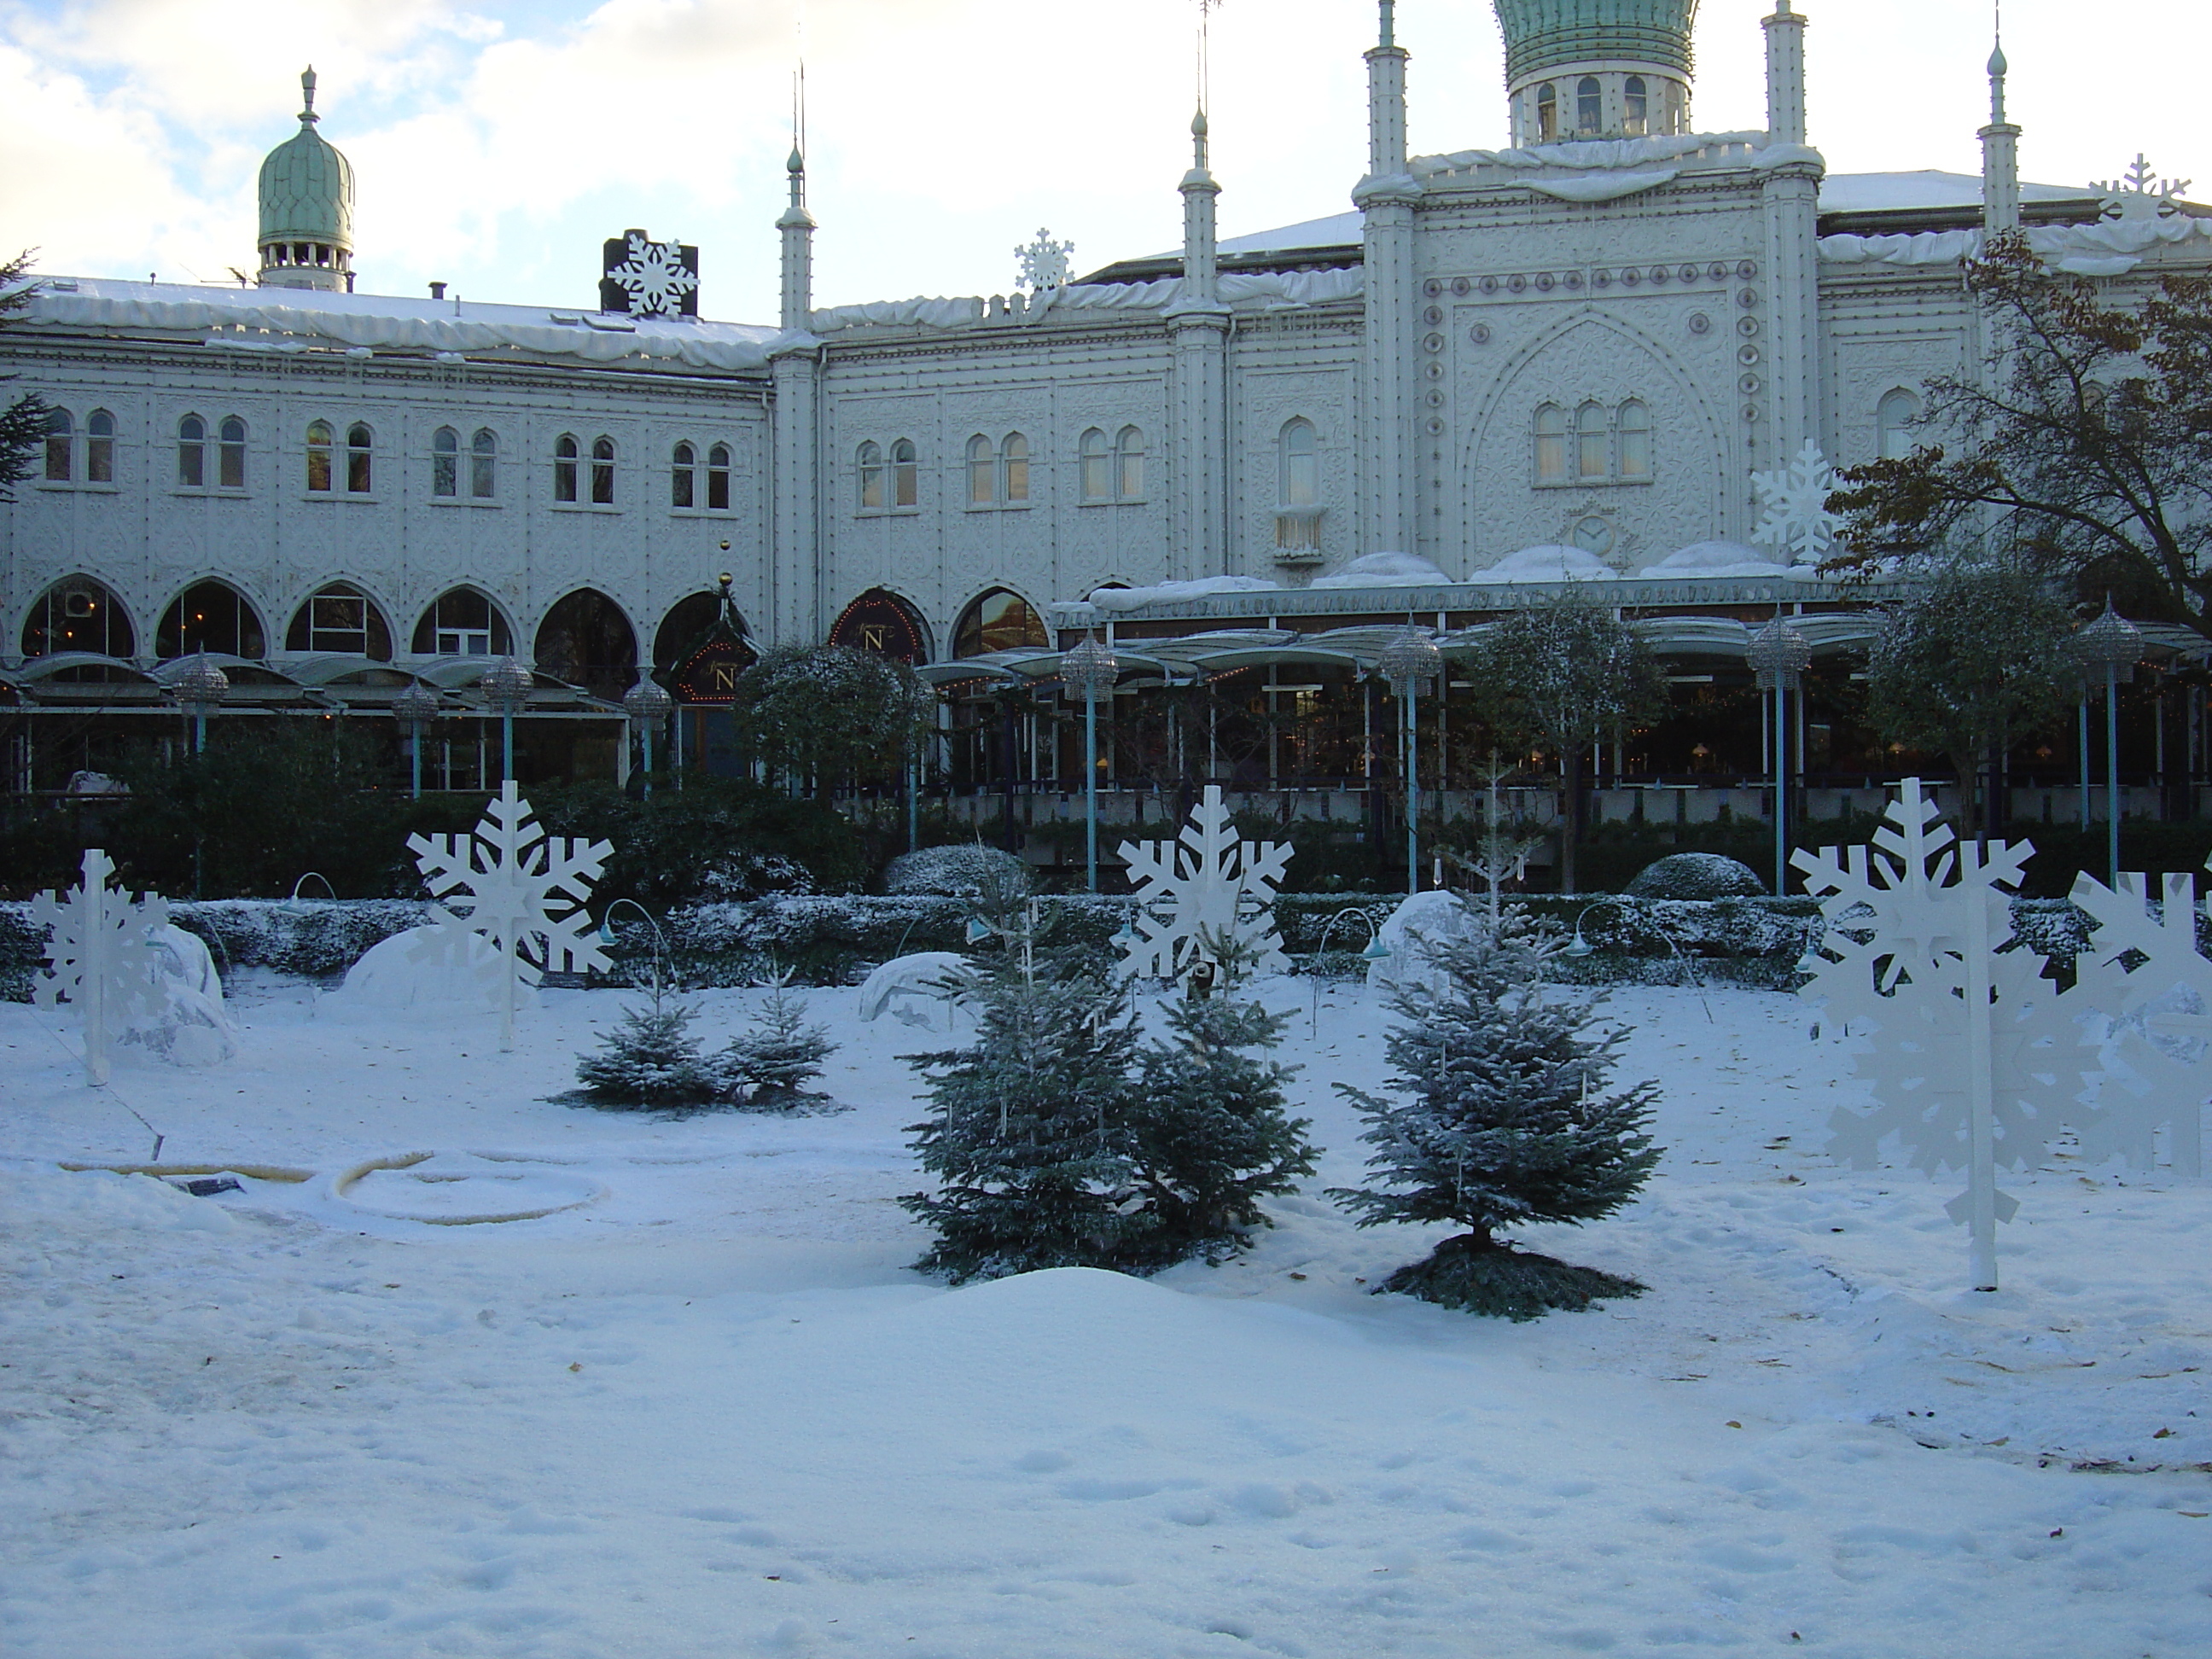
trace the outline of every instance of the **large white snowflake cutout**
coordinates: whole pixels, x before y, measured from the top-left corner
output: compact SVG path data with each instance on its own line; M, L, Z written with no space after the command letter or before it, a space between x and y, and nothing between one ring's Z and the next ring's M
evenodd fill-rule
M2091 187L2101 194L2100 214L2104 219L2130 222L2152 222L2179 216L2182 195L2190 188L2191 180L2160 179L2150 167L2141 152L2120 179L2093 182Z
M2073 1013L2081 1000L2058 994L2035 954L2012 944L2009 896L2033 848L1992 841L1986 850L1957 840L1912 778L1889 807L1872 846L1798 851L1791 861L1821 901L1825 929L1803 995L1822 1004L1876 1097L1870 1110L1840 1106L1831 1119L1831 1152L1871 1168L1885 1140L1899 1139L1914 1166L1930 1172L1964 1170L1969 1190L1948 1206L1954 1219L1972 1226L1977 1285L1995 1285L1994 1223L2010 1218L2017 1201L1995 1187L1995 1170L2039 1164L2053 1136L2082 1123L2090 1055Z
M700 278L684 265L680 243L652 241L640 231L627 232L627 258L605 274L629 295L633 314L672 316L680 314L684 298L697 289Z
M157 895L134 896L109 887L114 866L102 849L92 848L83 854L80 884L66 892L41 892L32 900L31 920L51 929L44 972L33 988L35 1004L50 1010L65 999L78 1011L83 1025L84 1061L90 1082L103 1086L110 1075L108 1045L112 1036L136 1023L155 1020L167 1004L163 958L154 944L153 932L168 925L168 905Z
M612 848L608 842L545 836L510 779L471 835L411 836L408 842L438 908L433 931L418 949L428 958L450 958L452 940L437 939L436 929L469 930L486 936L503 958L502 1045L511 1048L517 983L537 984L544 972L603 969L610 965L584 907Z
M1048 229L1041 228L1033 242L1016 247L1021 287L1034 294L1060 289L1068 283L1071 272L1070 260L1074 248L1073 242L1055 242Z
M1828 501L1837 484L1836 475L1816 443L1808 439L1789 465L1775 471L1753 473L1751 480L1762 514L1752 535L1754 542L1787 554L1794 564L1814 564L1829 556L1837 542L1844 520L1828 508Z
M1293 849L1283 843L1240 842L1218 786L1208 785L1178 840L1122 842L1120 848L1139 901L1132 941L1125 946L1125 965L1131 972L1158 978L1180 978L1202 962L1215 963L1212 941L1231 938L1253 954L1252 973L1277 972L1288 967L1273 920L1272 901Z
M2157 1129L2168 1128L2175 1173L2201 1176L2203 1108L2212 1081L2206 1060L2212 1033L2212 964L2197 950L2199 909L2191 874L2167 873L2154 906L2145 873L2123 872L2118 893L2085 873L2077 876L2071 900L2097 924L2093 939L2076 957L2077 987L2084 998L2112 1020L2110 1061L2097 1080L2097 1110L2080 1125L2083 1155L2095 1161L2118 1155L2137 1170L2153 1167Z

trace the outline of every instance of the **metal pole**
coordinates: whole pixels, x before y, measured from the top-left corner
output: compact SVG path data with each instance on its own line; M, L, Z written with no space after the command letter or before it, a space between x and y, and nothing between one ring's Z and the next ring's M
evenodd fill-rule
M1993 1069L1988 908L1976 892L1969 892L1965 902L1967 938L1965 955L1969 1072L1971 1272L1973 1290L1992 1291L1998 1288L1996 1237L1996 1193L1994 1156ZM1969 842L1960 846L1962 889L1980 863L1980 848Z
M643 728L641 733L642 757L643 764L642 772L641 799L649 799L652 793L651 774L653 769L653 725L649 721Z
M1418 681L1408 680L1406 684L1403 714L1405 733L1403 748L1406 777L1408 895L1419 892L1418 848L1419 834L1418 735L1416 709Z
M412 727L410 744L410 798L419 800L422 791L422 726L418 723Z
M204 705L196 707L194 713L194 741L193 752L197 755L204 753L205 745L206 718Z
M514 777L514 746L513 743L514 712L512 707L502 707L502 785Z
M1787 877L1787 823L1785 798L1786 779L1785 756L1786 752L1785 690L1780 676L1777 676L1773 700L1773 790L1775 872L1774 892L1778 898L1785 893Z
M2085 684L2077 706L2079 781L2079 810L2080 827L2085 839L2091 827L2089 728L2089 692Z
M2117 666L2108 660L2106 667L2106 720L2108 823L2107 831L2108 886L2117 891L2118 886L2120 822L2122 809L2119 791L2117 713Z
M1098 891L1097 868L1097 687L1089 687L1085 695L1085 787L1087 890L1095 895Z

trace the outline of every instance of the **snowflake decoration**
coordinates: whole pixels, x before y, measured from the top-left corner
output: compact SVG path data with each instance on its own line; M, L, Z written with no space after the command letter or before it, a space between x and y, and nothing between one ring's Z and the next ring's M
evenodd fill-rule
M1787 466L1770 472L1753 472L1751 481L1759 501L1762 515L1752 536L1754 542L1787 554L1796 564L1815 564L1828 556L1837 542L1843 520L1828 508L1828 501L1838 481L1817 444L1808 439Z
M2123 872L2118 893L2085 873L2078 876L2070 897L2097 924L2094 940L2076 957L2077 985L2081 994L2112 1020L2112 1055L2123 1070L2108 1066L2098 1077L2097 1110L2079 1127L2084 1155L2097 1162L2118 1154L2137 1170L2153 1167L2156 1130L2169 1128L2175 1173L2194 1176L2202 1174L2203 1107L2212 1084L2203 1064L2212 1031L2212 964L2198 951L2197 932L2200 910L2187 872L2166 874L2154 904L2145 873Z
M697 289L700 278L684 264L682 246L676 242L653 242L641 230L626 232L626 259L609 267L605 275L629 296L630 311L635 315L672 316L682 313L685 300Z
M574 971L610 966L584 906L611 849L610 843L546 836L510 779L471 835L411 836L408 842L438 908L431 931L417 948L417 957L447 957L459 940L436 936L441 929L468 930L485 935L503 957L502 1045L512 1048L514 993L519 981L536 985L546 971Z
M167 903L157 895L132 896L109 887L113 865L101 848L84 852L80 884L70 890L40 893L32 902L31 920L51 928L43 975L33 988L35 1004L49 1010L65 999L77 1007L83 1023L84 1060L88 1077L95 1085L105 1085L109 1076L108 1046L111 1033L158 1018L168 1004L162 961L150 935L168 922Z
M1034 241L1014 249L1019 265L1018 285L1034 294L1066 286L1071 274L1070 258L1074 250L1073 242L1054 242L1048 230L1041 227Z
M1120 849L1139 902L1133 925L1135 939L1125 947L1125 964L1131 972L1158 978L1179 978L1202 962L1215 961L1206 940L1232 938L1254 953L1253 973L1279 972L1288 967L1275 931L1270 903L1293 850L1285 843L1239 842L1218 786L1208 786L1178 840L1121 843Z
M1986 852L1957 840L1915 779L1906 780L1871 846L1799 851L1791 860L1821 900L1825 933L1808 963L1813 978L1804 991L1847 1036L1855 1070L1873 1085L1873 1109L1839 1108L1831 1119L1831 1152L1872 1168L1883 1142L1895 1135L1917 1169L1966 1171L1969 1191L1947 1206L1954 1220L1974 1223L1977 1282L1995 1285L1994 1222L2009 1219L2018 1203L1995 1187L1995 1168L2038 1164L2054 1134L2082 1126L2089 1073L2084 1034L2067 1016L2085 1000L2062 999L2033 951L2012 948L2009 898L2033 846L1992 841Z
M2143 222L2173 217L2179 214L2180 196L2191 187L2191 179L2161 179L2153 173L2141 152L2120 179L2093 182L2091 187L2102 195L2101 216L2106 220Z

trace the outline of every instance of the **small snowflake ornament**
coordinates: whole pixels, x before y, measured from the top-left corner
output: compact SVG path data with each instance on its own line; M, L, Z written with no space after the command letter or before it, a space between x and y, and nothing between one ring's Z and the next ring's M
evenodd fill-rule
M150 935L168 922L167 903L157 895L134 896L109 887L114 866L102 848L84 852L80 884L70 890L40 893L32 901L32 921L51 928L44 972L33 988L36 1006L51 1010L65 999L77 1009L82 1023L84 1061L88 1079L96 1087L108 1082L110 1038L132 1024L158 1018L167 1001L161 959Z
M1871 1109L1840 1107L1831 1119L1831 1152L1871 1168L1884 1142L1896 1138L1917 1169L1966 1173L1968 1190L1946 1208L1971 1231L1975 1287L1996 1288L1995 1226L2014 1212L2018 1201L1996 1188L1996 1170L2038 1164L2053 1135L2081 1126L2091 1057L2074 1014L2081 1000L2057 993L2033 951L2012 948L2009 896L2033 848L2026 843L1959 842L1915 779L1905 780L1872 845L1799 851L1791 861L1821 902L1825 927L1802 995L1824 1005L1827 1020L1845 1033L1855 1070L1874 1085Z
M503 960L502 1048L514 1047L514 1016L518 983L536 984L546 971L576 971L610 966L584 906L611 849L611 843L545 836L510 779L471 835L411 836L408 842L438 908L434 927L481 933L498 949ZM434 937L424 948L436 955L441 947Z
M1134 974L1178 980L1202 962L1214 963L1206 940L1231 938L1254 953L1253 973L1279 972L1288 966L1273 925L1272 902L1293 849L1283 843L1240 842L1218 786L1208 786L1178 840L1121 843L1120 849L1139 902L1132 941L1125 946L1125 966Z
M2192 181L2158 178L2140 152L2127 173L2120 179L2094 182L2091 187L2101 195L2100 216L2106 220L2136 223L2150 223L2179 216L2181 198Z
M1033 294L1060 289L1068 283L1071 272L1070 260L1074 248L1073 242L1055 242L1048 229L1041 228L1033 241L1014 249L1018 263L1020 287Z
M1752 540L1786 554L1794 564L1814 564L1827 557L1836 544L1844 520L1828 509L1828 499L1837 487L1837 477L1817 444L1808 439L1787 466L1770 472L1753 472L1751 481L1762 513Z
M685 258L685 250L679 242L653 242L642 230L629 230L621 245L609 243L611 253L605 278L626 296L629 313L643 316L679 316L691 309L700 279ZM623 256L617 263L611 255L618 246Z

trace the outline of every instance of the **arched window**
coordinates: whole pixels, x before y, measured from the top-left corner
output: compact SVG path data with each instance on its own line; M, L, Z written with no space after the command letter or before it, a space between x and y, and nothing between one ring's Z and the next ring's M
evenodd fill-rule
M1030 495L1030 449L1025 437L1020 432L1006 434L1001 445L1001 500L1009 504L1027 502Z
M256 659L264 655L264 634L258 614L241 593L223 581L210 579L187 588L165 611L156 629L155 656L167 659L203 651Z
M223 489L244 489L246 481L246 426L242 419L234 416L225 418L219 429L218 485Z
M483 592L471 587L457 587L444 593L422 614L413 635L413 651L420 655L507 655L512 651L511 635L505 619Z
M472 434L471 459L471 495L473 499L488 500L495 496L497 445L496 434L489 428L479 428Z
M579 441L574 435L563 434L556 441L555 449L554 474L554 499L556 502L574 503L579 500Z
M198 415L187 414L179 420L178 429L177 465L177 482L179 488L195 489L204 488L206 481L206 424Z
M913 606L896 594L879 587L866 591L846 605L830 631L829 641L917 665L930 661L929 637L924 624Z
M1629 137L1643 136L1648 131L1648 94L1646 81L1641 76L1629 76L1625 82L1625 102L1623 130Z
M719 592L698 591L678 600L665 612L655 632L653 659L657 671L665 673L673 671L695 647L700 645L721 617L723 601ZM740 633L745 632L741 617L738 623Z
M1284 506L1297 507L1316 505L1319 495L1318 461L1316 429L1311 422L1300 416L1285 424L1279 435L1279 500Z
M726 444L715 444L708 451L707 506L711 511L727 511L732 504L732 451Z
M1602 100L1600 82L1595 76L1583 76L1578 81L1577 91L1577 128L1581 135L1595 135L1602 130Z
M912 507L918 505L918 461L916 447L912 440L896 441L891 450L892 495L893 505L898 507Z
M1918 395L1909 390L1899 388L1887 392L1878 404L1879 455L1882 459L1899 459L1910 457L1915 447L1911 427L1922 416L1922 404Z
M879 511L886 506L883 449L875 441L866 441L860 446L857 456L859 483L859 506L861 511Z
M1141 500L1145 492L1144 444L1141 432L1134 426L1122 428L1116 440L1116 493L1121 500Z
M1108 440L1102 429L1094 428L1084 432L1079 441L1082 499L1087 501L1110 501L1113 492L1113 468Z
M594 589L582 588L566 595L550 609L537 632L534 660L538 672L578 686L605 700L617 702L637 678L635 631L625 614L611 598Z
M967 446L968 499L969 506L988 506L996 500L998 460L995 448L987 437L977 435L971 438Z
M616 446L611 439L602 435L593 441L592 451L591 486L591 501L599 505L613 505L615 501Z
M21 641L21 654L26 659L67 652L87 652L127 659L136 654L135 631L122 605L105 585L88 576L75 575L53 584L35 601L23 627Z
M69 411L58 408L50 410L46 417L45 430L44 477L49 482L70 482L74 477L73 456L74 453L73 424Z
M306 432L306 457L307 488L310 492L326 493L333 489L333 463L334 432L329 422L318 420L310 422Z
M1648 408L1639 400L1632 399L1623 403L1617 410L1616 423L1619 476L1624 479L1648 478L1652 476L1652 435Z
M672 509L690 509L696 505L696 453L693 445L687 441L676 444L672 453L671 483L671 501Z
M1586 480L1607 478L1610 471L1606 411L1602 404L1592 400L1581 405L1576 415L1577 453L1577 476Z
M1565 411L1557 405L1545 404L1538 410L1535 420L1535 446L1537 477L1540 483L1565 483L1569 474L1567 450L1567 422Z
M357 422L349 427L347 434L347 488L349 494L370 494L373 487L373 436L369 428Z
M1006 650L1047 647L1049 640L1038 613L1019 595L1003 588L988 592L966 607L955 630L954 657L965 658Z
M1559 100L1557 88L1550 82L1540 87L1536 95L1536 131L1539 142L1549 142L1559 137Z
M457 430L448 426L441 426L434 432L432 441L432 493L434 497L454 498L459 495L459 440Z
M288 627L285 644L287 651L346 653L387 662L392 657L392 634L384 615L362 589L349 583L340 581L325 585L297 609Z
M88 416L85 476L87 483L112 484L115 475L115 422L112 415L103 410L95 410Z

